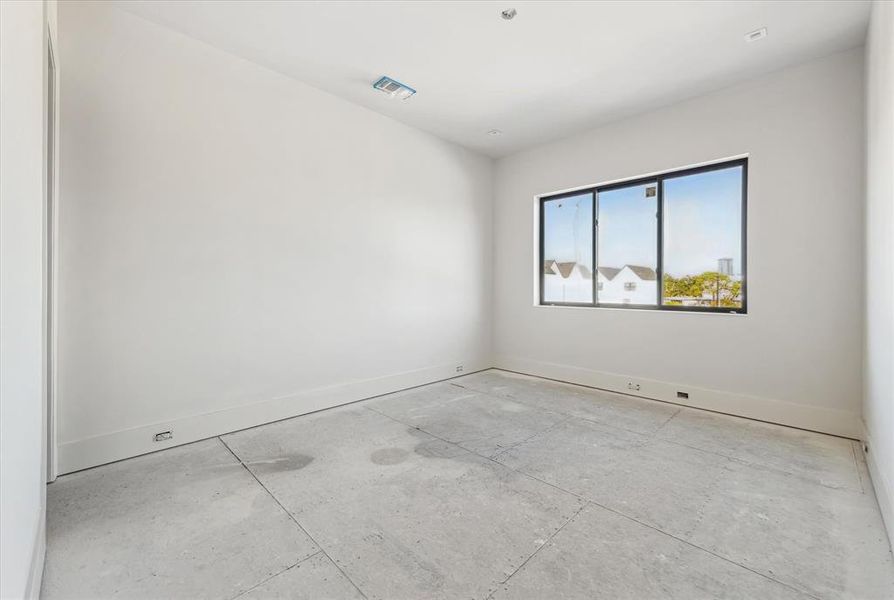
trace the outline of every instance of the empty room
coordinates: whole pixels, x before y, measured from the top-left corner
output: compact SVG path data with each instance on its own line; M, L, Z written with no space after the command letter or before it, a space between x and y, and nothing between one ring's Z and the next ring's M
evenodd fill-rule
M894 600L894 0L592 1L0 0L0 599L604 600Z

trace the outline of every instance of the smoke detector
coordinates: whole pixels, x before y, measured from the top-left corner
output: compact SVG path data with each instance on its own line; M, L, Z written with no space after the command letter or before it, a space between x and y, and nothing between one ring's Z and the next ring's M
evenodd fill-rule
M416 94L416 90L402 83L387 76L383 76L373 84L374 88L387 94L392 98L398 98L402 100L406 100Z
M514 8L510 8L502 11L500 16L505 20L512 20L517 14L517 10Z

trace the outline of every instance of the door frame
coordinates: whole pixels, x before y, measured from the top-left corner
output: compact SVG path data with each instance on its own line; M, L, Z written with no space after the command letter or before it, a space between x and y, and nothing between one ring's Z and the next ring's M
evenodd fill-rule
M44 210L43 252L44 272L44 388L46 427L46 481L53 482L57 475L57 456L56 429L57 401L58 277L58 237L59 110L59 76L56 41L48 24L46 31L45 115Z

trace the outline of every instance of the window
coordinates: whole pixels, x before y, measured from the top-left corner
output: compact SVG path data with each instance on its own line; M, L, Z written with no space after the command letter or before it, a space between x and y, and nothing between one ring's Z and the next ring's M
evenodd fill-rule
M641 308L710 312L746 313L745 233L747 158L542 198L540 204L541 304Z
M542 253L541 298L548 303L575 304L592 304L594 297L592 270L593 260L593 192L577 193L544 200L541 205L541 231Z
M664 304L668 306L692 306L741 309L743 305L743 246L742 239L743 187L744 165L667 178L664 183L663 256Z
M598 218L595 229L597 233L597 260L604 284L603 293L598 296L599 304L614 304L657 305L657 278L656 278L658 246L657 213L657 182L651 181L645 183L625 184L597 190L597 202ZM637 289L639 280L644 284Z

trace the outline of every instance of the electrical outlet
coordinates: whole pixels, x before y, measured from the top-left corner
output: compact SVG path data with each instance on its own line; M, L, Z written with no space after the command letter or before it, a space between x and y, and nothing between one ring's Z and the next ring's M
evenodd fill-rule
M463 371L463 365L458 365L457 367L456 365L455 371L458 373L462 373Z
M171 440L173 436L172 431L167 431L161 432L154 434L154 442L160 442L164 441Z
M690 397L689 396L688 392L678 391L676 393L677 398L683 399L687 399Z

